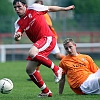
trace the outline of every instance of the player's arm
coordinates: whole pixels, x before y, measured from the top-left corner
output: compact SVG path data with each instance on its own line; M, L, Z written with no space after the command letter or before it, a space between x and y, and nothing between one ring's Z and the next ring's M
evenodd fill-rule
M15 29L14 40L16 41L20 41L23 33L23 31L17 23L17 20L15 23Z
M59 83L59 94L62 94L63 92L64 87L65 83L65 74L63 74L61 79Z
M72 10L76 7L73 5L66 7L53 6L48 6L48 10L51 12L64 11Z

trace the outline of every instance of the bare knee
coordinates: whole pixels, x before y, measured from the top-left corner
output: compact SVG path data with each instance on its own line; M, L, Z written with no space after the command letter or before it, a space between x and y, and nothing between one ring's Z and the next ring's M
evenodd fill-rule
M28 74L32 73L32 72L28 66L26 68L26 73Z
M27 66L26 68L26 72L27 74L31 74L35 71L33 69L31 70L30 66Z
M39 51L37 47L34 46L33 45L29 51L29 54L28 55L33 58L36 56L34 55L37 55Z

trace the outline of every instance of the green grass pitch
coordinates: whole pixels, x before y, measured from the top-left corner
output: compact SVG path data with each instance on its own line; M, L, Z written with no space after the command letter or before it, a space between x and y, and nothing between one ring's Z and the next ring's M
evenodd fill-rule
M17 62L12 62L0 63L0 79L4 78L8 78L12 80L14 85L14 87L12 91L10 92L12 93L6 94L1 94L0 92L0 100L41 100L39 99L44 100L100 100L100 95L77 95L73 92L72 91L69 87L67 82L66 80L65 88L62 95L59 95L58 92L58 84L55 84L54 79L53 73L50 69L45 67L46 66L41 66L41 70L40 68L41 74L46 84L53 93L53 97L47 98L38 98L37 95L41 92L40 89L39 90L37 86L35 86L35 84L31 81L27 81L28 77L29 78L25 71L26 66L26 62L24 61L15 61ZM95 63L99 66L100 66L100 62L99 60L95 60ZM54 61L54 64L55 62L58 66L58 61Z

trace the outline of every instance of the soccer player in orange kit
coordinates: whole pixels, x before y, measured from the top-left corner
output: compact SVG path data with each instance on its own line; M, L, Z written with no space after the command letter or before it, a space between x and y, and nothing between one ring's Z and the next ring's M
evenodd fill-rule
M100 70L98 66L96 65L91 57L87 55L78 53L76 49L76 44L73 39L69 38L67 38L63 43L65 49L68 54L68 55L61 60L59 66L63 69L63 73L61 81L59 83L59 94L62 94L63 92L65 81L65 74L67 77L67 79L71 89L77 94L100 94Z
M34 83L41 89L41 93L37 96L39 97L43 97L45 96L49 97L52 97L52 93L48 87L46 85L41 76L39 72L35 70L37 66L39 66L41 64L45 65L46 67L51 68L54 74L55 80L55 81L57 84L60 80L62 76L62 68L56 65L47 57L54 48L56 45L56 39L47 24L45 20L43 15L49 11L65 11L69 10L74 9L74 5L66 7L52 6L46 6L38 4L35 4L35 3L28 7L27 6L26 0L14 0L13 2L13 6L18 16L19 16L16 22L15 23L15 32L14 37L15 41L20 41L23 34L24 33L26 33L28 37L33 43L33 44L29 51L27 59L28 61L26 68L26 71L29 76Z

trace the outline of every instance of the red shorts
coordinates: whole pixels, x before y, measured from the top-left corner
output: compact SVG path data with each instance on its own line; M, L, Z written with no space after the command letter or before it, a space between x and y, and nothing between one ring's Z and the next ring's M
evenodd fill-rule
M33 44L33 45L39 49L39 53L37 54L42 55L46 57L49 55L54 48L56 44L56 38L51 36L47 36L49 37L44 37L39 40ZM28 55L27 60L32 60L30 61L34 60L29 56Z

